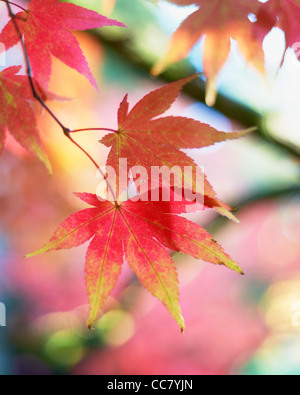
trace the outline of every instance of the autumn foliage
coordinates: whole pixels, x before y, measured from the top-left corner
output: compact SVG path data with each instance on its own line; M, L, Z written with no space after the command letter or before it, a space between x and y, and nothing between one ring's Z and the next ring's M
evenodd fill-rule
M193 75L166 85L149 93L130 109L127 94L122 101L116 115L118 122L118 130L102 128L72 130L63 124L47 105L47 100L64 100L49 91L49 83L52 71L52 57L55 57L84 76L97 91L97 84L73 32L112 26L122 29L127 28L122 22L110 19L95 12L73 4L54 0L32 0L25 9L24 3L16 4L5 1L10 19L0 34L0 41L7 50L19 44L22 49L26 72L20 64L4 69L0 74L0 155L4 150L7 132L11 134L24 149L38 158L51 171L51 165L42 142L42 131L38 130L35 112L37 102L54 120L59 130L88 157L101 173L106 183L105 197L89 193L74 194L93 208L84 209L68 217L59 227L47 244L31 256L53 250L70 249L91 240L87 253L85 267L87 291L90 305L89 328L93 324L115 285L126 260L144 287L165 305L183 331L184 322L179 304L179 283L175 265L170 255L170 251L177 251L216 265L223 265L242 274L242 269L224 251L208 232L198 225L184 218L180 214L211 209L228 218L237 221L230 206L220 200L201 168L182 149L207 147L228 140L240 138L253 129L227 133L191 118L164 115L176 100L184 86L197 79L200 75ZM198 41L204 39L203 52L203 72L206 79L206 100L208 105L214 105L217 96L218 76L228 57L234 39L246 61L264 75L264 63L263 40L273 27L279 27L285 32L287 49L300 41L299 29L292 15L300 15L300 5L294 0L270 0L266 3L252 0L166 0L179 6L195 5L198 9L187 17L172 37L165 55L152 67L152 73L157 76L170 65L185 58ZM74 137L78 133L90 133L94 130L108 132L97 144L102 144L110 149L106 164L106 171L102 171L93 157L76 142ZM125 159L129 169L141 167L150 175L152 167L166 168L173 171L173 177L168 180L150 177L144 185L126 171L125 177L120 177L120 161ZM133 182L137 191L133 200L129 197L128 190ZM167 187L170 191L170 201L162 199L162 193ZM111 180L108 174L112 167L116 173L116 178ZM151 199L154 186L158 192L159 199ZM182 186L195 200L189 200L182 190ZM191 173L183 172L188 167Z

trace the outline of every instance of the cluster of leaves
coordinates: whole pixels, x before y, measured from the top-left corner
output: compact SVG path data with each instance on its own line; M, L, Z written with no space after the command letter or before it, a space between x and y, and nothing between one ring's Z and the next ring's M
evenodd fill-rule
M286 50L292 47L298 56L300 37L299 29L300 5L299 0L269 0L263 3L256 0L166 0L171 3L181 6L195 5L200 8L190 15L180 26L174 34L170 42L168 50L164 58L157 62L152 71L154 75L158 75L169 65L185 58L197 42L204 37L203 54L203 70L207 80L207 96L206 100L208 105L213 105L216 97L217 78L229 55L231 47L231 41L235 40L246 61L251 64L259 71L264 73L264 54L262 45L265 37L275 26L281 28L285 34L286 40Z
M179 305L179 292L176 268L167 250L178 251L217 265L221 264L240 273L241 269L203 228L179 216L179 214L198 210L200 206L182 197L176 199L178 185L173 179L168 186L172 191L172 198L168 203L161 200L152 203L142 197L137 201L122 201L121 195L128 187L130 181L128 176L124 182L107 183L107 189L113 197L104 201L92 194L76 194L79 198L93 207L71 215L59 228L46 246L32 255L54 250L78 246L91 239L86 259L86 281L91 309L88 325L91 326L116 283L125 259L143 284L151 293L162 301L182 329L184 324ZM51 56L55 56L68 66L78 71L97 89L97 85L79 45L71 31L92 29L104 26L126 27L121 23L76 5L55 0L31 0L26 10L20 5L21 12L14 14L11 9L15 4L5 1L11 19L0 34L0 41L8 49L20 42L27 71L26 75L19 75L22 66L13 66L0 73L0 154L4 147L7 129L27 151L37 156L50 170L50 164L42 148L34 112L31 102L37 99L56 121L73 143L72 133L89 129L73 131L61 124L45 103L47 99L56 99L48 90L51 73ZM248 131L225 133L193 119L179 117L161 116L172 106L183 86L199 76L191 76L153 91L140 100L130 111L127 94L121 103L118 112L118 130L112 130L100 142L111 149L106 163L118 172L119 159L126 158L130 167L141 165L149 172L153 166L165 166L170 169L190 167L194 173L190 176L183 175L184 186L192 191L201 191L205 209L212 208L231 219L235 219L228 206L217 197L211 185L191 158L180 150L188 148L201 148L223 141L240 137ZM292 16L300 13L300 5L292 0L274 0L264 3L253 0L166 0L179 6L196 5L200 8L188 17L173 36L167 55L153 67L153 73L158 74L170 64L184 58L199 39L205 37L203 53L204 74L207 78L207 102L212 105L215 99L217 75L228 57L232 38L236 40L247 61L260 70L264 70L263 39L275 25L286 31L287 47L293 47L298 38L298 30ZM160 197L165 186L156 179ZM249 14L256 15L256 22L250 22ZM97 167L96 162L85 152Z
M0 154L3 149L5 141L5 132L6 126L9 131L26 150L34 154L49 166L46 156L43 152L37 130L35 116L29 105L26 101L33 100L36 93L43 99L49 98L48 86L51 74L52 55L59 59L68 66L73 68L86 77L97 90L97 85L77 40L71 32L73 30L85 30L105 26L124 26L124 24L107 18L97 13L69 3L61 3L56 0L32 0L27 8L13 16L0 34L0 41L7 50L22 41L29 61L33 76L29 79L25 76L16 76L22 67L14 67L3 71L0 75L1 90L0 94L2 107L0 129ZM32 92L32 82L43 91L43 96L38 92Z

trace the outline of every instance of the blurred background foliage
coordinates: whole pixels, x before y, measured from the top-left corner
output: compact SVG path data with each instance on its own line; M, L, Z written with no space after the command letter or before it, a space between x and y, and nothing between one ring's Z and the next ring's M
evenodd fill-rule
M300 374L300 190L299 186L300 122L300 64L290 51L282 69L278 72L284 41L282 32L275 28L265 41L267 75L265 79L247 66L233 44L233 51L220 77L220 94L214 110L204 105L204 83L200 80L190 85L169 113L192 117L227 131L257 125L258 131L243 139L188 153L204 168L220 197L236 207L241 224L233 224L211 212L199 213L188 217L209 229L224 248L244 269L246 276L241 277L221 267L214 267L179 254L174 256L179 271L182 310L186 320L186 333L182 336L163 306L144 290L128 268L124 269L118 285L101 313L93 331L88 331L85 324L88 310L83 271L86 246L66 252L62 251L27 260L22 257L45 243L59 223L70 213L83 207L70 192L94 192L100 182L90 164L64 137L50 118L36 106L43 138L54 167L54 176L50 177L42 167L11 140L1 160L0 173L0 301L6 303L8 327L0 329L0 374ZM151 66L164 51L171 34L193 7L182 9L159 0L158 4L145 0L117 0L112 14L113 0L78 0L73 2L106 14L127 24L131 29L108 28L77 35L100 86L100 94L95 93L83 78L57 61L54 65L51 90L72 100L64 102L54 102L49 105L60 119L71 128L92 127L115 127L118 104L127 92L132 105L146 93L162 84L201 70L201 44L197 45L188 59L171 67L157 80L148 75ZM104 134L89 132L78 137L78 141L104 166L108 149L95 143ZM22 64L19 48L7 52L6 64ZM5 25L5 6L0 4L1 19L0 28Z

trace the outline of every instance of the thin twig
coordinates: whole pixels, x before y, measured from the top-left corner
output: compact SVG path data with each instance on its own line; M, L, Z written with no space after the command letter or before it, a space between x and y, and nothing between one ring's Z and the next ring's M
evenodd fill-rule
M10 3L6 2L7 7L9 15L11 18L18 36L20 41L25 61L26 65L26 72L33 95L33 96L42 106L49 114L62 129L66 137L70 131L70 129L64 126L62 123L49 108L44 101L40 96L37 91L35 87L33 79L32 70L29 58L22 34L16 20L16 16L12 11Z
M71 135L72 130L66 127L56 116L47 105L38 93L35 87L33 77L31 65L27 50L25 44L22 34L16 20L16 16L12 10L10 5L16 5L10 2L5 1L8 11L10 17L13 23L18 36L20 40L23 53L26 65L26 72L32 92L33 96L48 113L60 127L62 129L64 134L76 147L82 151L98 170L104 179L112 195L115 204L118 205L116 195L111 185L106 176L98 164L87 151L76 142Z
M21 6L13 2L6 0L0 0L1 1L13 6L17 7L22 10L22 11L27 12L27 10Z
M84 128L86 129L81 129L71 130L70 133L75 133L89 131L107 131L115 133L118 133L118 131L113 129L107 128Z

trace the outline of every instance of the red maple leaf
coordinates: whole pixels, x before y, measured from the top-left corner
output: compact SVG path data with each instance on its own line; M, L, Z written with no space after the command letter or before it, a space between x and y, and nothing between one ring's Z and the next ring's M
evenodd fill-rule
M264 54L260 42L256 40L253 31L253 26L248 17L251 13L255 14L257 10L261 5L257 0L166 0L172 3L182 6L194 4L200 8L193 13L185 20L174 34L171 40L168 51L165 57L156 64L153 69L153 74L158 75L169 65L185 58L194 46L200 39L205 37L203 53L203 67L204 73L207 79L207 103L212 106L215 101L217 78L218 74L225 63L229 55L231 46L231 39L236 40L247 62L251 63L260 71L264 72Z
M152 169L156 167L172 169L177 177L172 178L164 187L179 187L183 184L186 190L197 191L204 196L204 205L214 208L222 214L234 219L233 215L229 211L230 207L218 199L212 187L201 170L191 158L179 149L198 148L206 147L216 143L240 137L249 132L249 130L229 133L221 132L208 125L189 118L172 116L156 118L168 110L176 99L184 85L197 77L196 75L169 84L150 93L138 102L130 112L126 95L121 103L118 114L119 128L117 132L106 135L100 142L111 148L106 165L117 170L117 185L111 182L117 198L128 187L126 176L119 180L120 166L120 159L126 159L130 169L140 166L146 169L148 175L152 174ZM156 187L160 185L159 181L152 178L150 183L157 182ZM190 168L191 172L186 174L184 169Z
M100 309L107 299L116 284L125 259L134 271L145 288L162 301L183 331L184 323L179 305L179 297L178 280L175 265L165 248L178 251L217 265L223 265L242 274L238 265L233 261L203 228L177 215L186 212L186 207L193 203L186 201L155 202L143 201L134 202L129 200L119 205L106 201L100 201L95 194L75 194L83 201L94 207L77 212L64 221L55 233L48 244L38 251L27 256L33 256L52 250L67 249L78 246L93 238L89 246L86 258L86 282L90 305L89 328L93 324Z
M18 13L15 19L22 34L31 64L34 76L41 86L47 90L51 74L51 55L55 56L68 66L76 70L87 78L94 88L98 89L96 82L91 72L77 40L71 32L75 30L86 30L106 26L126 26L122 23L107 18L95 12L70 3L60 2L57 0L32 0L29 5L27 11ZM20 40L12 20L11 19L0 34L0 40L5 46L8 49L17 44Z
M46 166L50 172L51 168L49 161L42 148L34 112L29 101L34 99L27 75L15 75L21 70L21 66L15 66L6 69L0 73L0 106L1 110L0 115L0 155L1 155L5 144L6 132L6 128L10 132L20 145L30 153L38 157ZM37 87L37 91L44 97L44 93Z
M256 32L261 41L262 41L269 32L275 27L277 27L283 30L285 34L286 44L286 49L290 47L294 49L295 53L299 58L300 40L299 22L300 18L300 3L292 0L270 0L266 3L263 3L257 15L257 21L255 24Z

